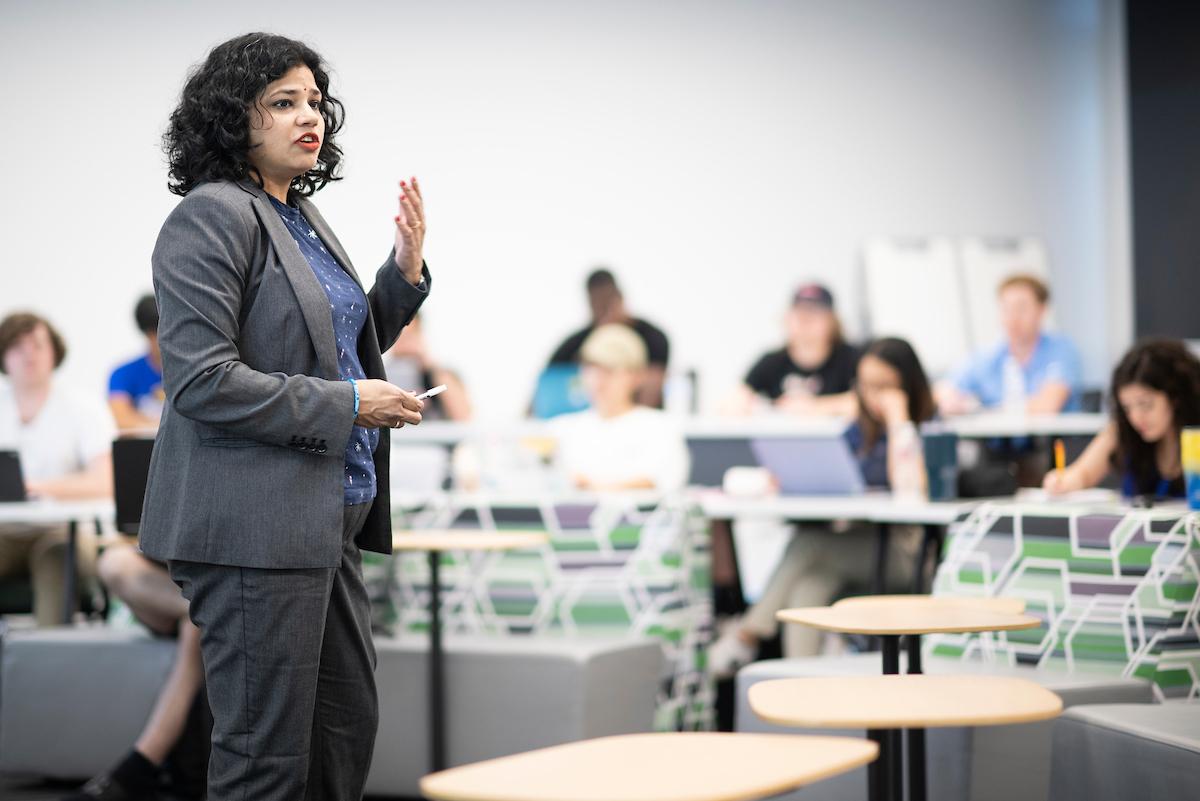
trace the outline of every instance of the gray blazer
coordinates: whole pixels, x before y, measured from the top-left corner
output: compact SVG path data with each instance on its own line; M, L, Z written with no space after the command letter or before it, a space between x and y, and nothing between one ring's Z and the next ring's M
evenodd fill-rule
M149 557L261 568L335 567L340 563L342 543L344 451L355 420L352 386L339 378L333 328L327 295L264 191L249 181L204 183L193 190L175 207L162 227L152 256L166 403L153 451L140 531L140 547ZM389 255L369 293L369 316L359 341L359 357L368 378L385 378L381 349L388 349L425 299L432 280L426 270L423 290L406 281ZM389 430L383 428L374 458L379 493L357 542L364 549L390 554ZM333 256L356 282L360 282L345 252L313 204L301 198L300 209Z

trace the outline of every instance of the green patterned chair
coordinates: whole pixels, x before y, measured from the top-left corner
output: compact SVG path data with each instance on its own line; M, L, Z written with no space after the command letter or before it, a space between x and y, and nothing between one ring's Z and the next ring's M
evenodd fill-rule
M695 730L713 727L713 689L705 673L704 655L712 633L711 595L707 531L704 519L684 499L641 496L501 497L481 495L446 495L396 514L395 528L458 528L544 530L550 534L549 545L537 550L499 553L445 554L442 565L444 623L446 634L502 638L578 638L651 637L663 643L667 665L660 685L655 722L658 730ZM373 581L377 621L390 621L389 630L400 639L422 637L427 629L427 560L421 553L393 556L389 567Z
M1045 620L1040 628L1022 632L975 635L939 635L925 638L925 670L930 673L999 673L1033 678L1062 696L1067 707L1095 704L1148 704L1165 697L1197 693L1197 625L1200 546L1197 516L1177 509L1130 510L1109 506L1078 506L987 502L951 527L934 585L934 594L961 596L1015 596L1025 599L1028 612ZM1020 799L1048 799L1054 726L1049 722L978 730L941 730L928 733L930 799ZM845 657L763 661L738 672L736 728L747 731L776 731L757 720L744 702L749 688L758 681L784 677L877 673L879 654L858 654ZM801 799L851 799L865 796L865 775L859 770L800 793Z

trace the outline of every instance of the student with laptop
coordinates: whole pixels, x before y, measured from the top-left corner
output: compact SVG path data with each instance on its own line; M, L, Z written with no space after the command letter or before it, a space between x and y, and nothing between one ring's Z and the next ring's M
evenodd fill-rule
M627 325L611 324L597 327L583 343L580 354L583 364L583 382L591 403L590 410L555 417L551 424L552 434L557 443L556 468L578 489L596 491L651 490L668 492L683 488L688 476L689 458L685 439L674 419L662 411L639 405L636 399L649 360L643 341Z
M1051 470L1045 477L1043 485L1050 494L1061 494L1097 486L1113 469L1120 475L1123 494L1127 497L1144 497L1160 499L1185 497L1180 434L1185 427L1200 425L1200 361L1178 340L1153 339L1141 342L1128 351L1114 370L1111 383L1112 420L1092 441L1076 461L1064 470Z
M117 367L110 376L108 400L110 409L119 429L123 431L153 430L158 428L165 398L162 385L162 367L158 339L159 314L154 296L149 294L139 299L135 307L135 321L146 340L146 353Z
M669 342L662 330L646 320L635 317L628 311L623 294L612 272L604 267L592 272L587 279L586 288L591 317L589 324L565 339L554 351L544 372L547 381L563 389L569 386L570 374L579 363L583 344L597 327L610 324L621 324L631 329L642 341L647 353L647 364L642 373L642 382L638 388L637 400L639 404L655 408L662 408L664 383L669 356ZM550 405L548 400L541 405Z
M46 319L29 312L16 312L0 320L0 370L8 379L0 388L0 450L18 452L27 495L68 500L109 497L112 493L111 443L116 430L111 417L99 402L90 401L87 394L74 392L54 378L66 355L64 339ZM64 580L67 538L66 526L7 524L0 527L0 579L27 574L32 577L35 619L40 626L59 625L64 617ZM85 577L94 574L96 546L93 534L85 528L77 538L79 572Z
M928 380L913 348L904 340L884 337L867 346L858 364L855 393L857 416L845 434L868 487L919 497L927 496L927 482L919 425L934 417L935 407ZM755 657L759 641L777 634L776 612L784 608L828 605L848 586L869 582L876 537L873 526L842 522L835 524L808 524L799 526L763 594L739 622L728 627L709 651L710 670L717 677L730 675ZM914 527L896 526L891 533L887 580L892 587L910 581L920 534ZM804 626L787 626L783 633L784 655L791 658L818 654L822 633Z
M766 353L754 364L733 396L723 406L729 414L746 414L768 406L789 414L852 417L857 411L852 389L859 352L845 340L841 323L836 314L832 293L822 285L811 283L799 287L795 292L785 320L787 340L782 348Z

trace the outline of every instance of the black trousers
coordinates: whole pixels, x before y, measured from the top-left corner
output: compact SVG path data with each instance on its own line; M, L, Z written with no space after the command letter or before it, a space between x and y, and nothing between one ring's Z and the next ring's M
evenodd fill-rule
M337 569L259 569L172 560L168 568L190 603L190 617L201 631L201 647L213 725L208 781L208 801L239 801L317 799L360 799L371 760L378 721L378 707L374 675L376 657L370 629L369 603L362 575L361 555L354 540L372 504L346 506L342 558Z

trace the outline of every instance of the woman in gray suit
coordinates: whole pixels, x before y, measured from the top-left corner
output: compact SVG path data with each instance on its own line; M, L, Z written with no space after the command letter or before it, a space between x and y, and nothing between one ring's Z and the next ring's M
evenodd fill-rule
M373 650L359 548L390 553L389 428L420 423L422 401L385 381L382 357L427 296L431 280L421 256L426 221L418 181L402 181L392 249L367 293L343 249L308 197L338 175L343 107L329 92L328 69L312 48L284 37L254 33L222 43L191 73L165 135L172 191L184 197L161 229L152 259L166 404L152 459L140 543L145 555L165 562L190 604L190 616L200 631L207 690L214 718L208 799L360 799L372 754L377 721Z

